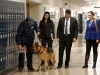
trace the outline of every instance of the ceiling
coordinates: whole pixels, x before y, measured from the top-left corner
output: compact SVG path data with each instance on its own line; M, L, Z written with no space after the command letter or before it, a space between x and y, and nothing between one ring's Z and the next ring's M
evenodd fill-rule
M67 0L73 3L82 7L95 6L96 6L100 5L100 0Z
M91 7L91 6L95 7L99 7L100 9L100 0L66 0L77 5L81 7ZM40 4L31 0L26 0L26 2L30 4L35 4L33 5L38 4Z

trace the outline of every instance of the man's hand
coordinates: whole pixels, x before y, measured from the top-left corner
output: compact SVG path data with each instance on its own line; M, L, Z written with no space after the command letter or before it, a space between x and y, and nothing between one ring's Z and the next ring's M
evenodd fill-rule
M86 43L86 40L84 40L84 43Z
M75 38L73 38L73 42L76 42L77 39Z
M96 43L99 43L99 40L96 40Z
M20 50L22 50L22 46L20 45L18 45L18 50L22 51Z
M40 32L36 33L39 35L40 35Z
M59 42L59 38L57 38L57 42Z
M41 43L42 41L42 39L38 39L40 40Z

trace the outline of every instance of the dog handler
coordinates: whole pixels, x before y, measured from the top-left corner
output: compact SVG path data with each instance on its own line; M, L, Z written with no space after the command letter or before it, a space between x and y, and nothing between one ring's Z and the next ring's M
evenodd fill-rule
M17 46L18 44L19 56L19 66L18 64L19 71L22 71L24 67L24 53L23 52L19 52L23 50L23 47L26 47L26 51L27 61L27 66L28 70L35 71L35 70L32 65L32 54L31 49L30 49L33 44L35 36L34 33L34 29L38 34L39 36L40 32L37 22L32 19L33 18L28 17L22 22L21 22L17 30L16 40Z

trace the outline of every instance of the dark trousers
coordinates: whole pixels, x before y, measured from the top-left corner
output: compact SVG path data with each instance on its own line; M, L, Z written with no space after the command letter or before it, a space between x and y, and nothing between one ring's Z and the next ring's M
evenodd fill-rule
M43 38L42 41L42 43L41 43L43 47L46 47L46 44L48 44L48 47L52 48L52 39L50 38Z
M65 66L68 66L69 64L70 59L70 55L72 44L72 40L70 35L65 36L64 34L63 38L64 36L63 40L60 40L59 43L59 59L58 66L62 66L63 62L63 57L65 46L66 48L66 55Z
M94 54L98 54L97 50L98 46L98 43L96 43L96 40L87 40L86 43L86 54L90 54L91 48L93 45L93 52Z
M42 41L42 43L41 43L43 47L46 47L46 44L48 44L48 47L52 48L52 39L50 38L43 38ZM44 61L42 61L41 65L45 64L44 63ZM53 64L51 62L50 60L50 64Z
M27 61L27 66L28 68L32 68L32 52L29 51L29 47L28 49L28 52L26 53ZM18 68L24 68L24 60L25 54L23 53L19 53L19 63Z

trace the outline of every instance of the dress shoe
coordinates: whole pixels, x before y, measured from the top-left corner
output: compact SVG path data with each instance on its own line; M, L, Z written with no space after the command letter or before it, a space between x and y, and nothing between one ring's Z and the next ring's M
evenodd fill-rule
M19 72L22 72L23 68L19 68L19 70L18 68Z
M88 65L85 65L81 68L88 68Z
M96 65L93 65L92 68L96 68Z
M69 66L65 66L66 69L70 67Z
M29 71L35 71L35 69L33 68L28 68Z
M57 69L59 69L63 66L58 66Z

